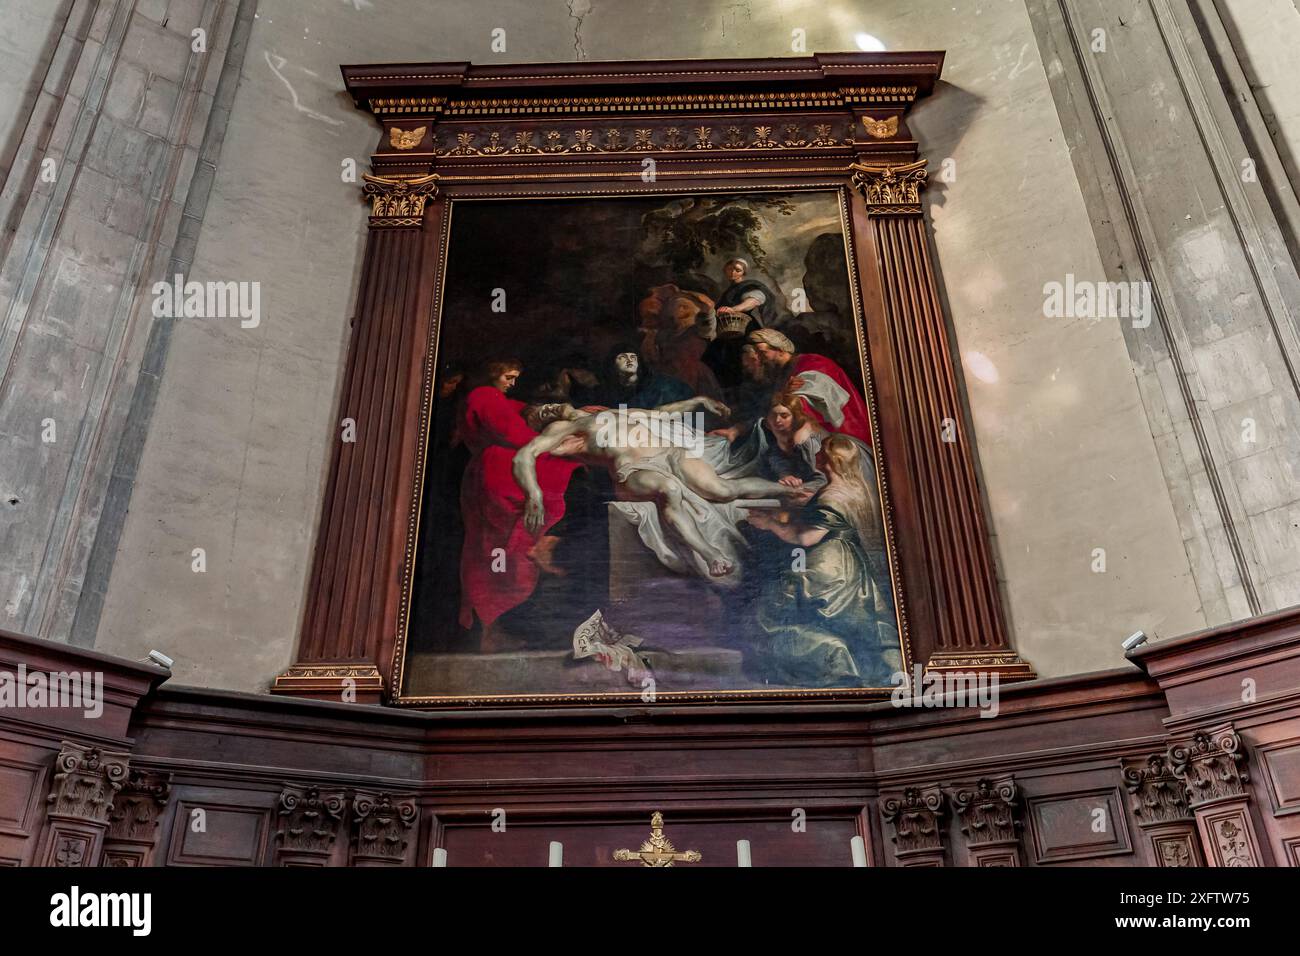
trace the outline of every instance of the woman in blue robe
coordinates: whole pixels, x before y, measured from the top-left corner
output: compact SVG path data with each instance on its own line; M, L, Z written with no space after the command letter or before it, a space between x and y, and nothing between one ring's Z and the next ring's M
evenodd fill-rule
M894 673L902 670L901 648L870 451L865 445L845 435L830 435L822 443L815 462L828 481L802 509L794 512L750 511L748 522L791 546L789 560L763 583L756 606L758 656L772 684L800 687L889 687Z

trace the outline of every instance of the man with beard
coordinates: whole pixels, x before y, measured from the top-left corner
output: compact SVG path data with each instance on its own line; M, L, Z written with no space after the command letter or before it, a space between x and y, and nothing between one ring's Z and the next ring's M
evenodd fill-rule
M799 354L789 338L777 330L765 328L750 332L747 339L754 347L762 364L765 376L775 391L803 396L811 416L828 432L844 434L857 439L870 448L872 444L870 421L864 400L849 376L835 362L823 356L812 354Z

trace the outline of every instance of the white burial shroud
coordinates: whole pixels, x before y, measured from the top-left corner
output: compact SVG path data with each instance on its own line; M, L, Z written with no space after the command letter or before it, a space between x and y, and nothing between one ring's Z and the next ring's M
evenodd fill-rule
M723 555L734 570L724 577L710 576L707 561L666 528L654 502L614 502L612 506L636 527L641 540L663 566L678 574L695 574L723 587L739 584L741 554L748 546L738 527L745 520L746 509L761 505L758 501L710 502L683 485L683 509L700 535ZM651 418L649 425L657 445L664 448L664 453L638 462L637 466L672 475L672 450L702 458L723 478L745 477L753 474L757 466L756 448L752 442L740 442L734 450L724 437L705 434L675 417ZM775 501L765 500L761 504L770 507Z

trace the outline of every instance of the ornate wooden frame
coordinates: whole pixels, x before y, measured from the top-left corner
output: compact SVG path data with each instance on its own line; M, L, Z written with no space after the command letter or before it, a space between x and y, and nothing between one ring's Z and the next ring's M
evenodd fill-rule
M844 212L854 293L861 316L880 317L860 327L881 461L882 493L897 536L891 556L912 659L931 669L996 671L1005 681L1034 676L1008 643L947 326L939 299L921 196L927 173L906 123L908 110L938 81L943 53L820 54L789 59L596 62L576 64L476 66L466 63L399 64L342 68L353 101L381 121L382 134L362 191L370 202L370 227L338 415L355 421L356 441L334 443L296 662L274 682L274 692L324 698L428 704L399 694L405 628L451 205L458 199L640 195L678 192L838 190ZM654 182L641 177L646 156L655 159Z

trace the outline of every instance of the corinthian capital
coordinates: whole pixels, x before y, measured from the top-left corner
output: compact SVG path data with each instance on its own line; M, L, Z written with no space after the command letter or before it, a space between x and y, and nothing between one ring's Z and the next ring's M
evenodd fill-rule
M880 806L883 820L894 828L893 839L900 855L920 851L943 851L943 830L941 820L946 808L945 796L937 785L925 788L909 787L900 794L882 795Z
M417 226L421 224L426 202L437 195L437 174L414 178L372 176L367 174L364 178L363 194L371 200L371 226Z
M1185 784L1188 802L1193 809L1217 800L1245 796L1249 777L1244 766L1246 759L1240 738L1229 723L1207 730L1196 730L1189 738L1172 743L1168 751L1173 773Z
M95 823L107 823L115 795L120 791L128 776L128 754L88 747L65 741L56 760L51 790L47 797L48 811L51 815L74 818Z
M920 191L927 181L926 160L919 160L912 163L903 165L854 163L850 165L853 185L863 194L870 215L921 213L920 200Z

